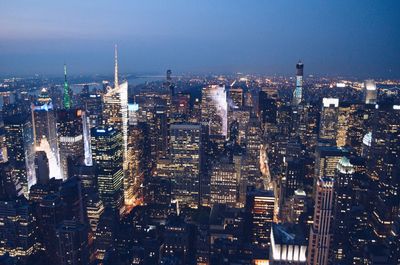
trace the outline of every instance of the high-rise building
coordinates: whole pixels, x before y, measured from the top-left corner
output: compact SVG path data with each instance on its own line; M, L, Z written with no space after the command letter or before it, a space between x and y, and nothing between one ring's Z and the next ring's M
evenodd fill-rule
M103 97L103 119L104 124L108 126L112 126L116 129L120 131L122 136L123 150L123 159L124 171L127 167L126 157L127 147L127 138L128 116L128 85L127 81L126 81L119 85L118 76L118 63L117 46L115 46L115 65L114 88L109 87L106 93Z
M36 183L42 184L46 184L49 180L49 164L46 152L42 151L39 151L35 153L35 158L34 163L35 167Z
M369 165L369 173L370 177L377 185L377 191L375 195L373 215L373 225L376 235L383 238L388 236L393 233L393 225L396 218L400 212L399 206L400 194L400 164L399 160L400 154L400 106L389 102L382 102L376 108L373 118L373 126L371 144L371 151Z
M239 108L243 107L244 103L244 93L242 88L240 87L230 87L228 91L228 104L230 108Z
M69 167L71 167L71 163L80 160L84 160L84 145L82 111L80 110L68 109L70 110L62 110L58 111L57 116L57 126L58 142L60 154L60 163L63 179L66 179L70 177L69 171Z
M257 247L262 249L266 249L270 246L271 228L274 221L275 211L275 197L273 191L253 190L249 189L247 192L246 201L246 212L250 215L251 223L250 222L251 239L252 243L256 245Z
M219 161L212 165L211 173L210 196L210 204L213 205L218 203L225 204L235 207L236 206L238 191L238 178L236 169L234 163L230 163L227 161Z
M74 220L75 221L63 221L57 229L56 233L57 233L58 242L59 250L58 252L60 257L60 265L84 265L89 264L89 257L88 236L87 229L85 225L78 222Z
M0 200L0 255L3 255L8 252L13 257L18 257L18 259L25 260L31 255L38 250L37 238L36 224L32 208L24 197L11 200Z
M228 125L227 122L227 114L228 108L227 97L226 93L225 86L221 85L211 85L202 89L202 99L201 103L202 121L209 125L209 135L220 135L227 136Z
M329 144L336 145L336 141L338 130L339 98L323 98L323 104L321 112L320 120L319 137L320 141L328 142Z
M105 126L107 127L92 128L91 133L91 139L93 151L93 158L96 169L98 181L98 187L100 199L103 201L105 207L109 207L118 212L122 210L124 200L123 195L123 164L122 160L123 152L121 132L114 128Z
M17 177L23 188L25 196L28 197L30 187L35 183L35 179L34 158L35 158L33 132L31 120L27 115L15 115L4 117L4 127L6 139L7 150L9 161L13 166L17 175Z
M294 105L299 105L302 100L303 81L303 72L304 66L302 62L300 60L296 65L296 87L293 94L293 100L292 100Z
M52 101L48 94L47 90L43 88L40 94L36 103L32 105L32 115L33 133L36 151L45 151L47 155L49 161L50 173L50 177L54 177L61 180L62 176L59 163L59 153L57 137L56 118L54 110Z
M63 102L64 108L68 110L69 109L72 107L72 90L71 90L67 81L67 68L65 63L64 65L64 93Z
M366 80L364 86L365 87L364 94L364 100L365 104L377 104L378 92L375 81L373 80Z
M172 164L179 165L174 171L172 178L172 188L173 198L179 201L179 204L188 205L193 207L197 207L200 199L199 197L200 191L200 180L202 168L203 153L202 132L202 126L199 124L191 124L183 123L181 124L172 124L170 127L170 156Z
M313 222L310 233L307 260L307 264L312 265L325 265L329 264L329 255L332 237L332 222L333 216L334 194L334 182L333 178L325 177L319 177L316 183L316 191Z
M334 206L333 239L332 248L334 259L338 262L343 262L347 259L351 258L349 234L351 233L351 219L354 214L351 210L355 200L355 195L353 191L355 179L354 178L355 169L347 157L342 157L337 164L334 186Z

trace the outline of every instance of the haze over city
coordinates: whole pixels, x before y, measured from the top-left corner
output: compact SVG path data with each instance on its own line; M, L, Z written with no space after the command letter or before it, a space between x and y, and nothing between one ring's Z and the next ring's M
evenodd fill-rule
M70 74L108 74L112 72L112 46L117 43L120 48L120 64L123 73L161 73L171 67L177 72L217 73L236 72L274 74L292 74L292 63L300 59L308 63L307 74L355 76L365 78L398 77L400 56L400 31L398 15L400 1L352 1L251 1L204 1L98 1L94 3L76 0L57 2L48 0L36 1L3 1L0 5L2 12L0 19L0 73L4 75L61 74L63 62L68 62Z

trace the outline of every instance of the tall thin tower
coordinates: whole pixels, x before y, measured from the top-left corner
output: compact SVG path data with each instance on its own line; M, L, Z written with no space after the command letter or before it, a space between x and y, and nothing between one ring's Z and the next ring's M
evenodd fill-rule
M292 101L294 105L296 105L300 104L301 100L302 100L303 74L304 65L303 64L300 60L296 65L296 87L293 94L293 99Z
M332 228L334 193L334 182L333 178L327 177L320 177L316 184L316 191L313 224L310 231L307 264L310 265L327 265L329 256L331 240L332 240Z
M65 63L64 66L64 96L63 100L64 108L66 109L70 109L72 105L71 99L72 95L72 91L70 89L69 85L67 81L67 68Z
M118 58L117 45L115 45L115 62L114 77L115 81L114 79L114 87L116 90L119 86L118 73Z

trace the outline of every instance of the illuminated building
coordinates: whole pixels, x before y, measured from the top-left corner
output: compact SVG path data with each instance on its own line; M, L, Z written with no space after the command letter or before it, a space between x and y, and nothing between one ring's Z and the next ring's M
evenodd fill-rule
M303 72L304 66L302 62L300 60L296 65L296 87L293 94L293 99L292 101L294 105L298 105L301 103L302 99L303 81Z
M106 93L103 97L103 114L104 124L108 126L112 126L121 132L123 144L123 161L124 171L127 167L126 157L127 147L127 138L128 116L128 84L126 81L119 85L118 76L118 63L117 48L115 45L115 61L114 84L114 88L109 87Z
M336 140L338 131L338 123L339 99L335 98L323 98L323 104L321 112L320 121L319 139L323 141L328 142L334 145L336 144Z
M63 221L57 229L57 236L59 245L60 265L85 265L89 263L89 252L87 230L85 225L80 223L76 221Z
M20 183L23 187L25 196L28 197L30 187L35 183L35 179L34 158L35 158L34 147L33 130L31 121L28 116L22 115L12 115L4 118L4 127L6 139L7 150L9 161L14 167Z
M100 127L91 129L91 138L94 164L96 168L98 183L98 187L100 199L103 201L105 207L109 207L118 212L123 210L123 201L124 203L123 190L123 152L121 132L111 127Z
M97 92L93 92L83 96L85 97L83 99L84 109L86 110L89 121L89 127L92 128L101 125L102 121L101 122L102 114L102 105L103 107L102 100L102 95Z
M271 226L274 221L275 207L275 197L273 191L253 190L249 189L247 193L246 200L246 212L250 214L251 222L251 239L253 244L262 249L266 249L270 246Z
M312 265L325 265L329 264L329 258L332 236L332 227L334 196L334 182L333 178L325 177L319 177L316 183L316 190L314 212L313 223L310 232L307 260L307 264Z
M170 157L172 164L180 166L173 171L172 184L172 188L173 198L179 201L179 204L186 205L193 207L197 207L200 199L199 197L200 191L200 176L202 168L203 145L202 140L202 126L198 124L189 124L183 123L181 124L172 124L170 127Z
M64 108L68 110L69 109L72 107L72 90L71 90L67 81L67 68L65 63L64 66L64 89L63 91L64 95L63 100L63 104Z
M347 258L350 258L352 254L350 251L349 239L349 235L352 231L350 225L351 218L353 214L352 209L355 200L353 191L354 185L354 176L355 170L349 159L346 157L342 157L337 164L334 186L334 199L335 203L334 208L333 237L332 249L334 257L337 262L343 261Z
M82 110L62 110L57 113L57 122L58 142L60 154L60 163L63 179L66 179L70 177L69 170L70 164L75 161L79 159L83 160L84 156L84 148L83 129Z
M97 195L93 195L86 199L86 207L88 222L92 232L95 238L96 232L96 231L100 218L104 211L104 206L102 202Z
M230 87L228 91L228 104L230 108L239 108L243 107L244 103L244 96L243 89L239 87Z
M365 87L364 94L364 100L365 104L375 104L377 103L378 91L375 83L374 80L366 80L364 86Z
M3 255L8 252L11 257L17 257L20 259L24 260L38 249L38 245L36 241L37 234L35 221L32 208L24 197L11 200L0 200L0 255Z
M237 108L233 109L228 110L228 125L230 129L233 122L237 122L238 124L238 136L237 143L239 144L243 144L246 142L246 138L247 126L249 122L250 118L250 109L246 108ZM231 137L230 134L229 137Z
M3 121L0 116L0 163L6 163L8 160L7 147L7 143L5 134L4 129L4 125Z
M304 230L302 226L286 223L288 224L272 224L271 232L271 236L270 261L269 265L287 265L291 264L295 265L306 264L306 259L307 243L306 238L304 234Z
M325 146L319 146L316 148L315 163L315 178L324 177L322 176L329 177L335 177L336 168L338 161L344 156L350 152L344 148Z
M303 190L299 189L295 191L293 196L291 197L289 205L291 206L290 209L288 219L289 222L298 224L300 220L300 216L305 212L306 208L305 209L306 201L306 194Z
M201 110L202 121L208 124L209 128L209 135L220 135L227 136L227 116L228 106L226 93L225 86L219 85L211 85L202 89L202 93Z
M381 102L376 108L373 118L373 126L371 144L371 154L368 169L370 177L377 185L377 190L374 201L373 220L373 226L375 234L379 237L386 237L393 233L393 224L399 213L400 185L399 163L400 151L400 106L389 102Z
M210 196L210 204L213 205L219 203L228 205L232 207L236 206L237 197L238 193L238 178L235 166L235 164L222 161L217 161L212 167L211 175Z
M35 151L45 151L49 160L50 172L50 177L54 177L57 179L62 179L62 176L59 163L59 153L57 137L56 122L55 112L54 111L52 102L48 94L46 89L43 88L36 103L32 105L32 115L33 133L35 145Z

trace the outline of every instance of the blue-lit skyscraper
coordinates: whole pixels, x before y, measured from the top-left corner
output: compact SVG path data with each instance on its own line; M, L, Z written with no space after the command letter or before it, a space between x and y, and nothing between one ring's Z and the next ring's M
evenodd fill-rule
M302 99L303 80L303 70L304 66L302 62L300 60L296 65L296 88L295 88L292 101L294 105L299 105Z

